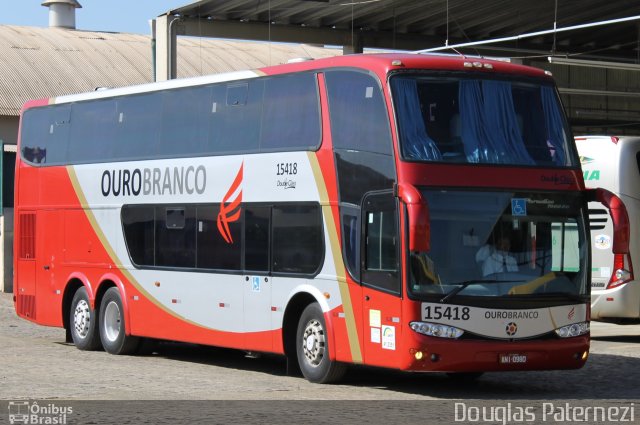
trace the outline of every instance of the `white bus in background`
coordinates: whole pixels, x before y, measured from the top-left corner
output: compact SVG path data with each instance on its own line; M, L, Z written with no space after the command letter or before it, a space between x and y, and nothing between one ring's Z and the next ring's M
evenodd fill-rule
M630 250L628 255L612 254L613 225L609 213L598 203L589 203L589 214L591 231L592 263L591 320L625 323L640 322L640 282L634 278L633 266L640 267L640 137L583 136L575 138L583 170L585 185L592 188L602 187L616 194L624 202L629 216L630 227Z

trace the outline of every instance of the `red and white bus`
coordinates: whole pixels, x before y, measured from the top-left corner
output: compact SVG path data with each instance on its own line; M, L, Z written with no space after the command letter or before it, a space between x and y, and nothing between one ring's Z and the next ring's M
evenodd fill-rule
M156 338L282 354L312 382L335 382L350 363L414 371L437 371L472 375L486 371L563 369L582 368L588 356L590 270L587 201L597 199L610 207L616 228L613 245L621 253L628 249L628 222L618 199L604 190L586 190L577 153L552 78L541 70L485 59L387 54L345 56L240 72L101 91L29 102L22 112L15 192L15 306L19 315L40 324L63 327L78 348L119 354L134 353L140 338Z

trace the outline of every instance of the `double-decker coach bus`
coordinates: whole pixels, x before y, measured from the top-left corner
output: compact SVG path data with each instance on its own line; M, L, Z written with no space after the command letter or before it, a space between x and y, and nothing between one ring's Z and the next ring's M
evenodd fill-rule
M348 56L275 66L263 69L108 90L30 102L22 112L15 192L15 305L18 315L44 325L64 327L77 348L118 354L133 353L141 338L156 338L286 355L291 371L298 367L307 379L320 383L338 380L350 363L414 371L437 371L472 375L487 371L582 368L588 356L590 274L587 202L598 199L610 208L615 227L614 250L628 251L628 222L618 198L603 190L586 190L575 147L552 78L541 70L485 59L385 54Z

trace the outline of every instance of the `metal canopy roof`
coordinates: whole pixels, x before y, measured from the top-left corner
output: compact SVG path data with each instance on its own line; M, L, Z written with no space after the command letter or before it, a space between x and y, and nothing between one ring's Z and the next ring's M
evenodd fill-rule
M503 39L499 42L458 48L457 52L469 55L507 57L523 63L552 71L559 87L568 116L575 133L640 134L640 1L618 0L290 0L201 0L169 11L158 17L158 56L156 60L157 76L174 79L177 67L175 47L176 35L344 46L344 53L361 52L364 47L415 51L472 42ZM581 66L547 62L547 56L582 60ZM570 30L566 29L586 24L599 24ZM626 21L600 25L607 21L626 19ZM586 61L599 61L595 67ZM456 53L448 48L441 53ZM621 70L620 64L632 64Z
M166 12L170 16L181 15L182 34L306 43L318 43L354 46L357 52L362 47L419 50L444 45L447 39L449 45L525 34L554 28L554 21L558 28L640 15L640 2L624 0L561 0L555 1L507 0L225 0L203 0ZM548 55L555 51L557 55L578 55L582 58L636 63L640 62L640 19L627 22L544 35L518 40L460 49L467 54L495 55L512 57L523 56Z

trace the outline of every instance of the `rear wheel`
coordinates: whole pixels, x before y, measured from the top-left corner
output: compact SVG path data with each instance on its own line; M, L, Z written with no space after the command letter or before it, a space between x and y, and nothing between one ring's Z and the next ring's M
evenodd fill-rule
M91 309L90 305L90 301L85 287L83 286L77 289L72 300L69 318L71 339L78 349L88 351L100 349L100 339L97 326L98 320L98 316L97 311Z
M100 308L100 338L105 351L111 354L130 354L137 350L140 340L136 337L125 335L125 326L124 311L119 291L115 286L107 290L103 297Z
M312 382L319 383L329 383L338 381L346 371L346 365L329 359L329 351L328 338L323 314L321 308L316 302L306 307L302 314L297 328L296 347L298 362L303 375L307 379Z

